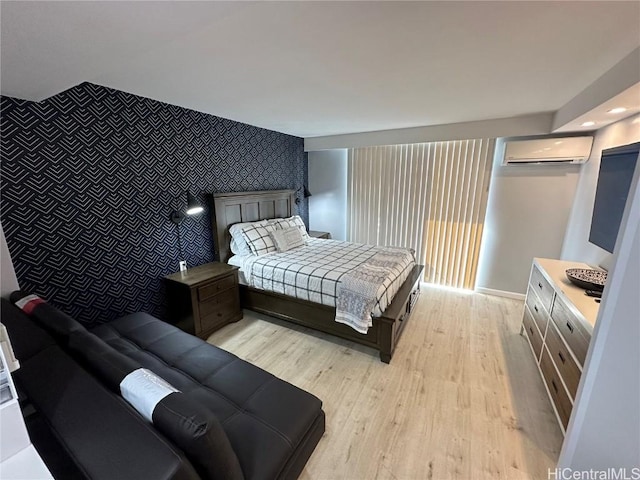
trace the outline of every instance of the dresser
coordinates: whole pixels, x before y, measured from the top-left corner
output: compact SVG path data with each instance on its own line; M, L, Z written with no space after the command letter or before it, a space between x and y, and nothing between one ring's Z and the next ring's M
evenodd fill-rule
M185 271L171 274L165 277L168 303L168 321L183 330L205 339L212 333L229 323L240 320L243 316L240 304L238 281L238 268L224 263L213 262L201 266L190 268Z
M522 330L526 336L543 380L544 385L561 427L564 434L567 427L575 399L588 348L600 305L593 298L585 295L585 290L574 285L566 278L565 271L570 268L590 268L586 264L549 259L535 258L532 265L523 314Z

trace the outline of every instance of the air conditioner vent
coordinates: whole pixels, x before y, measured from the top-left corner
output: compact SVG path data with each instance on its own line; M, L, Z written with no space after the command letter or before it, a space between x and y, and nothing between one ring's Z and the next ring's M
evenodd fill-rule
M505 142L503 165L526 164L578 164L585 163L589 158L593 141L593 137L588 136L586 137L575 137L553 138L526 140L509 140Z

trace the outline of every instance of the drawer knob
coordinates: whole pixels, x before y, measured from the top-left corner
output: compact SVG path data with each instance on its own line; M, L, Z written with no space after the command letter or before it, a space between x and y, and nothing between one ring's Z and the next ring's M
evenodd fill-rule
M566 322L566 325L570 332L573 333L574 328L571 324L570 322Z
M541 283L539 282L538 281L538 285L541 290L543 287Z
M534 311L535 309L536 313L539 313L539 309L538 311L537 305L534 305Z
M562 352L558 352L558 355L563 364L565 363L565 359L563 355L562 356Z

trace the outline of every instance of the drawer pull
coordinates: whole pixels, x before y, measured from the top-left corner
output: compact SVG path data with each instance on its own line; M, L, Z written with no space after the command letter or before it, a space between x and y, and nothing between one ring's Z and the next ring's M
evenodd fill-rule
M538 311L537 305L534 305L534 311L535 309L536 313L539 313L539 309Z
M532 335L533 335L533 330L531 326L530 325L529 329Z
M538 281L538 285L541 290L543 287L541 283L539 282Z
M558 352L558 355L563 364L565 363L565 359L563 355L562 356L562 352Z
M573 333L574 328L571 324L570 322L566 322L566 325L570 332Z
M556 385L554 380L551 380L551 382L552 386L556 393L558 393L558 389L557 385Z

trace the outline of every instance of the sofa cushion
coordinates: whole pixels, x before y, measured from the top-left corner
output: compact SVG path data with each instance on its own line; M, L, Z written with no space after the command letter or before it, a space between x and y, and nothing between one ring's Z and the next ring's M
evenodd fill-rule
M1 306L0 315L0 319L7 329L10 337L13 350L16 357L20 362L24 362L43 350L51 346L56 345L56 341L49 334L39 327L24 313L13 305L5 298L0 299Z
M312 395L227 352L205 342L147 314L137 313L96 327L91 331L116 349L162 377L180 390L207 407L220 421L240 462L245 478L272 479L296 474L290 467L291 460L296 457L300 447L311 437L315 440L309 444L314 447L324 429L324 414L321 409L321 401Z
M80 361L85 367L91 371L111 390L115 393L120 394L120 384L125 376L136 369L141 368L139 364L128 357L115 350L96 336L87 331L77 331L71 333L68 338L68 347L76 359Z
M15 375L38 411L42 413L65 446L69 454L92 479L129 479L151 478L163 479L176 478L199 478L192 466L182 455L178 449L174 447L122 401L110 393L93 377L86 372L57 346L47 349L23 364Z
M11 294L10 299L17 306L24 309L25 313L31 316L50 333L59 340L66 341L68 336L73 332L80 331L86 331L85 327L73 318L46 301L34 295L21 291L16 291ZM36 298L27 303L22 308L19 304L23 300L32 297Z
M43 418L60 446L84 477L95 479L134 479L147 478L170 479L194 479L199 477L194 468L178 448L174 446L145 421L120 398L109 391L56 344L51 336L42 330L33 320L2 298L2 320L6 327L21 367L12 374L21 390ZM33 444L39 447L40 436L32 436Z
M198 403L190 399L188 395L180 393L172 393L161 400L153 411L153 422L155 427L178 445L185 451L203 477L212 480L242 480L244 476L238 459L227 437L226 433L215 416L208 410Z
M224 431L215 417L204 407L180 392L163 397L154 407L151 420L156 428L185 452L197 470L203 477L213 480L238 480L244 478L239 462ZM34 316L45 319L44 323L46 327L55 329L58 336L67 346L71 354L98 377L109 389L121 396L124 379L134 372L138 372L142 369L139 363L117 351L95 335L82 328L63 328L59 325L73 325L69 321L56 322L55 307L43 308L46 303L33 309ZM138 410L138 405L132 405Z

